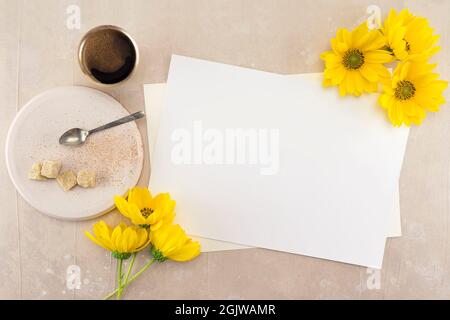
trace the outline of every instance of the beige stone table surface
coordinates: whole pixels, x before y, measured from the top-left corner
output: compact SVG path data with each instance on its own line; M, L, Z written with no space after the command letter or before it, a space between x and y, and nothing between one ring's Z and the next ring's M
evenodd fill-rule
M416 13L428 17L441 37L442 50L436 57L443 78L450 79L450 19L450 0L397 1L379 0L152 0L0 0L0 298L49 299L83 299L100 298L113 288L115 280L115 262L108 253L90 243L83 233L93 222L63 222L48 217L31 208L16 192L8 176L4 159L4 145L8 127L19 109L31 98L44 90L63 85L92 85L81 74L76 58L77 44L84 33L95 25L110 24L122 26L134 36L140 47L142 61L137 72L129 82L105 91L116 98L131 111L142 110L144 101L142 84L166 81L170 57L174 53L285 74L321 71L323 67L318 55L328 47L328 40L339 27L352 27L365 19L367 5L378 4L384 17L391 5L397 8L406 6ZM449 204L450 124L450 110L447 103L438 114L430 114L422 126L412 128L400 181L400 190L403 237L388 240L382 273L355 266L295 255L258 249L203 254L193 262L182 264L169 262L157 264L127 291L125 299L161 299L174 298L202 299L265 298L286 299L307 298L314 299L345 298L367 299L376 298L450 298L450 208ZM81 24L79 29L68 28L66 23L72 4L80 8ZM66 285L66 271L80 267L80 289ZM150 174L148 156L140 184L146 186ZM118 221L120 215L112 213L104 217L109 222ZM146 137L145 123L140 123L141 134Z

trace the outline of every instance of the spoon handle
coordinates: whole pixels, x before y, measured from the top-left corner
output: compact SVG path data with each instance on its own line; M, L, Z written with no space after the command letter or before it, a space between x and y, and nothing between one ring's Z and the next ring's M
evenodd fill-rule
M107 129L126 123L132 121L139 119L145 116L145 113L142 111L138 111L140 112L137 112L114 121L101 126L91 130L89 130L89 134L90 134Z

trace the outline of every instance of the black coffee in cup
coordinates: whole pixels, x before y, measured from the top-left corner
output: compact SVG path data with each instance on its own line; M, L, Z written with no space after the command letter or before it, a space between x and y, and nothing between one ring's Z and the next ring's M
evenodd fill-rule
M87 33L80 44L79 57L81 67L84 73L94 80L107 85L120 83L129 77L136 67L138 58L137 47L135 43L127 33L118 27L110 26L102 26L93 29Z

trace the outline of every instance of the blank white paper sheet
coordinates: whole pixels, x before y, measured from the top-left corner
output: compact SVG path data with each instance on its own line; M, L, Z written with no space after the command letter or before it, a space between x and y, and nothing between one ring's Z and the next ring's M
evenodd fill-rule
M148 138L151 164L152 163L151 156L153 153L160 121L160 117L166 102L166 97L167 87L166 83L144 84L145 109L147 122ZM398 237L402 236L401 227L400 204L399 199L399 189L395 190L393 209L389 217L386 236L389 237ZM202 248L202 252L209 252L231 250L246 249L251 247L216 240L198 237L193 237L197 240L201 242ZM294 77L301 78L310 76L303 74L298 74L296 75L287 75L287 77Z
M338 96L336 90L321 88L321 74L308 74L296 77L288 77L227 65L173 55L169 74L167 104L161 117L156 146L152 156L151 186L154 192L170 191L177 202L178 220L192 235L250 246L254 246L306 255L377 268L381 268L387 227L392 213L408 132L405 128L393 128L377 105L373 94L358 98ZM256 142L247 145L241 139Z
M167 87L166 83L156 83L152 84L144 84L145 108L147 123L149 149L151 158L155 144L160 121L160 117L166 102L166 97ZM231 250L247 249L251 247L236 244L228 242L192 236L193 239L200 242L202 252L213 252ZM395 190L393 209L390 215L386 237L401 237L401 223L399 197L399 189ZM288 77L304 77L308 75L299 74L297 75L288 75Z

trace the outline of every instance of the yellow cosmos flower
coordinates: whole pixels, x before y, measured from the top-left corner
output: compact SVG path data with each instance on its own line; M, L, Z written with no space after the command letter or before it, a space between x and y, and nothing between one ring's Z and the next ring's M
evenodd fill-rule
M168 193L163 193L153 197L148 189L136 187L130 190L128 196L128 200L127 200L120 196L115 196L114 199L116 206L123 215L131 220L133 224L138 225L145 228L150 227L150 230L155 230L159 228L164 224L168 224L172 222L175 216L174 212L175 202Z
M332 85L339 86L339 91L340 95L352 94L358 96L365 92L376 92L378 89L378 83L389 78L389 72L383 64L393 60L392 54L385 50L381 50L386 44L384 37L376 30L369 31L365 22L350 32L345 29L339 29L336 38L331 39L331 43L332 51L323 52L321 57L325 62L326 67L324 73L324 78L323 85L328 86Z
M188 261L193 259L200 254L200 244L191 240L179 225L165 225L152 233L152 253L155 260L162 262L168 259L176 261Z
M149 234L145 229L132 226L128 227L123 223L121 223L113 229L103 221L100 221L93 225L93 235L87 231L85 231L85 235L96 244L112 252L113 256L118 259L128 259L132 253L139 251L146 247L150 243Z
M447 81L437 80L439 75L432 72L436 65L425 63L402 62L396 67L390 84L384 86L384 93L380 95L379 102L383 108L387 110L390 121L396 126L400 126L404 123L408 126L412 123L419 125L426 116L426 111L435 112L439 110L439 105L445 102L443 92L447 86Z
M387 46L394 54L397 59L405 61L405 60L416 61L424 61L434 54L441 48L435 45L439 38L439 36L433 34L433 30L430 26L428 20L422 17L414 16L406 9L404 9L398 13L392 8L383 26L382 32L386 38Z

